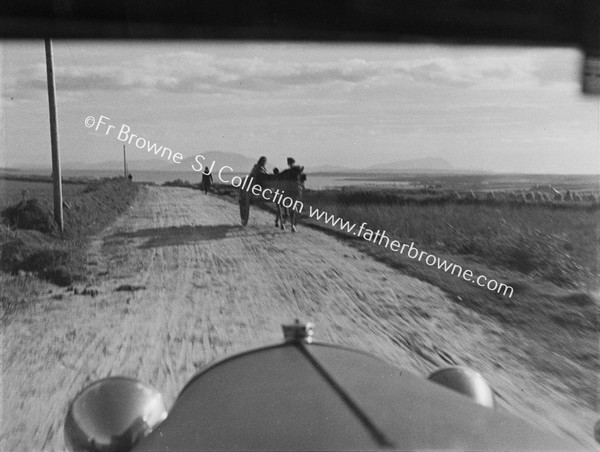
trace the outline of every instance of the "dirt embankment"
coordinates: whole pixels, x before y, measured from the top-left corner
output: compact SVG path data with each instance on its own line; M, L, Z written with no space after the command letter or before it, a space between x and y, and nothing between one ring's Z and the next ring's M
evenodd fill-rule
M104 179L76 185L70 185L63 198L63 221L64 229L62 233L53 218L52 184L41 182L32 183L25 176L22 180L7 181L0 179L0 233L0 270L7 273L35 273L38 277L62 286L70 286L74 281L86 279L81 270L90 238L114 222L118 216L130 207L138 192L140 186L122 178ZM19 308L17 301L4 298L4 293L0 290L0 302L6 313Z
M170 405L186 381L203 365L223 355L281 339L280 324L298 318L316 323L316 338L363 349L422 376L437 367L452 364L465 364L482 372L498 392L500 405L537 425L577 439L589 448L595 447L591 434L595 415L591 410L561 393L560 386L531 373L524 364L532 350L515 349L519 337L506 338L500 325L452 302L438 288L402 274L323 233L304 228L297 234L275 230L273 216L253 208L248 228L239 227L238 207L217 197L186 189L145 187L130 210L93 242L87 255L87 273L96 276L94 287L99 295L92 297L67 291L41 296L28 311L18 312L4 325L2 379L4 385L1 450L63 449L62 424L69 399L88 382L109 375L129 375L156 386Z

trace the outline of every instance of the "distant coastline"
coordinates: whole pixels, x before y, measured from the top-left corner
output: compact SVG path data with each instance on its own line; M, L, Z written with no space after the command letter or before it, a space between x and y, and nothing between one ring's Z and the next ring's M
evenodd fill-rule
M307 170L306 188L313 190L359 186L372 189L381 188L416 189L493 191L508 190L518 188L527 190L537 185L551 185L559 189L599 192L598 175L522 174L514 174L459 172L383 172L379 171L315 172ZM130 168L134 182L161 184L178 179L192 183L199 183L202 176L192 171L140 171ZM0 180L19 180L35 182L51 182L51 169L0 168ZM63 169L62 174L64 183L84 183L88 181L123 176L123 170L87 170ZM231 175L244 176L248 174L232 172Z

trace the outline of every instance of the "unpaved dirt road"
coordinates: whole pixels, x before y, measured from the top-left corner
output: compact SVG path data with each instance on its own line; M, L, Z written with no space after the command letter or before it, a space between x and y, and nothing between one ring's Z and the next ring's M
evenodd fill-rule
M95 275L96 297L64 291L40 297L29 310L16 314L5 327L2 366L2 451L25 451L64 448L62 425L68 401L88 382L110 375L124 375L140 379L160 389L170 405L186 381L206 363L227 354L281 339L280 325L297 319L314 321L316 339L350 345L371 352L395 365L423 375L437 367L456 363L468 365L482 372L498 392L501 408L515 413L531 422L564 436L576 437L587 448L595 448L591 433L595 415L526 369L522 352L508 345L501 326L451 302L438 288L406 276L366 256L339 240L302 226L298 234L274 229L272 216L253 207L248 228L241 228L237 206L221 198L186 189L145 187L131 209L94 241L89 251L89 273ZM144 287L136 291L116 291L124 284ZM518 338L510 337L510 344L518 343Z

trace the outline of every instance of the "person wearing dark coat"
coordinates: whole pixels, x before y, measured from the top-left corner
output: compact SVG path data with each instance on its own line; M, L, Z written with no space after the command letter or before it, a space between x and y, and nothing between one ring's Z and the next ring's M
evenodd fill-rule
M209 169L207 168L206 168L202 175L202 183L205 194L208 194L210 187L213 182L213 178L211 173Z
M304 167L302 166L296 165L295 159L291 157L289 157L288 156L287 161L288 166L291 170L296 169L300 172L302 172L304 171Z
M255 164L250 173L250 176L254 178L256 182L260 183L261 178L268 173L265 167L267 160L266 156L261 156L256 164Z

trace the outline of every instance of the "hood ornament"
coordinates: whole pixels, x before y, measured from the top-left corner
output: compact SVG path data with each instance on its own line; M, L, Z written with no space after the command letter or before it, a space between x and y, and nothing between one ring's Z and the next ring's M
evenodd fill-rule
M293 324L282 325L284 336L285 342L300 342L311 343L313 339L313 331L314 325L309 322L303 324L297 318Z

